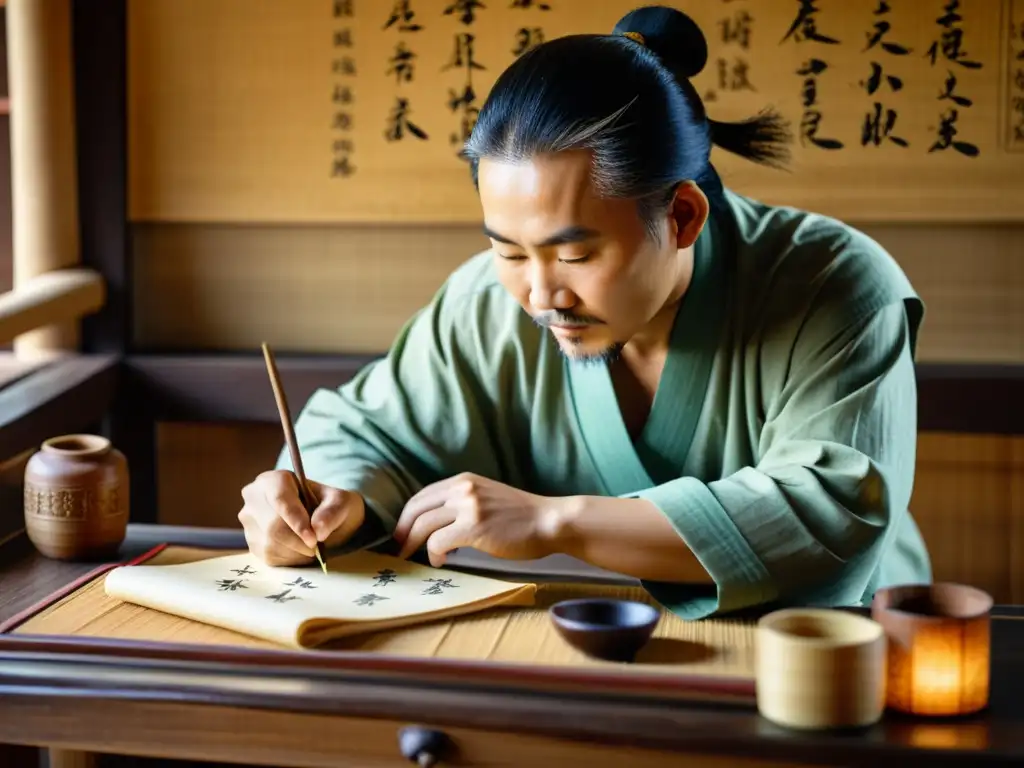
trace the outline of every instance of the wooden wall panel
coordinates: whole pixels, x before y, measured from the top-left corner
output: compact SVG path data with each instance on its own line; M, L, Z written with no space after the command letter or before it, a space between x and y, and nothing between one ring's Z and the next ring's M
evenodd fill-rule
M367 352L375 353L387 348L400 327L414 311L427 302L451 271L472 254L489 246L479 227L257 227L141 225L134 228L135 295L135 342L144 347L175 349L257 349L264 340L279 350Z
M158 425L157 435L159 523L173 525L195 525L207 527L238 527L237 514L242 507L241 488L261 472L273 468L282 445L282 434L279 426L262 424L229 425L217 424L166 423Z
M998 601L1024 603L1024 439L926 433L920 435L916 484L912 504L913 513L929 545L936 579L964 582L989 590ZM179 525L237 526L237 513L241 507L240 488L260 472L273 466L281 446L280 429L272 425L162 424L159 431L159 492L160 522Z
M477 226L305 227L186 225L137 225L134 230L136 321L135 342L144 348L183 349L255 349L265 340L280 350L319 352L378 352L387 348L401 324L428 299L454 267L489 244ZM948 226L864 225L864 229L893 253L928 304L920 358L924 361L983 362L1024 362L1024 226Z
M951 580L972 584L988 590L1003 602L1024 602L1024 520L1020 494L1024 486L1024 438L934 434L925 433L919 439L916 482L912 505L913 513L928 544L936 580Z
M894 255L927 305L920 354L921 361L1024 363L1024 227L975 226L929 226L867 225L862 228Z

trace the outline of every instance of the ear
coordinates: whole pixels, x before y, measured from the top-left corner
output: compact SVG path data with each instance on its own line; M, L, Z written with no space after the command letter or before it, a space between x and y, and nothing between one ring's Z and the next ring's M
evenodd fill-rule
M702 190L693 181L687 181L679 185L672 203L670 214L675 222L676 236L676 245L678 249L688 248L694 244L703 228L709 214L709 202Z

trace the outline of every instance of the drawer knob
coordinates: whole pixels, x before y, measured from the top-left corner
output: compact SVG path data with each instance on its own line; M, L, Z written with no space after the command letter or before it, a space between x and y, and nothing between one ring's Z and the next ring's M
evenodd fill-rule
M409 726L399 729L399 746L403 757L423 768L431 768L438 765L451 743L449 739L443 732L418 726Z

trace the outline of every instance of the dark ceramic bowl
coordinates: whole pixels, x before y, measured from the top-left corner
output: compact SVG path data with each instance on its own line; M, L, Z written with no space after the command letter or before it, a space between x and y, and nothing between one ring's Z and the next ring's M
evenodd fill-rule
M599 598L564 600L549 608L550 615L559 633L568 643L589 656L610 661L631 662L649 640L658 622L661 613L655 608L642 602Z

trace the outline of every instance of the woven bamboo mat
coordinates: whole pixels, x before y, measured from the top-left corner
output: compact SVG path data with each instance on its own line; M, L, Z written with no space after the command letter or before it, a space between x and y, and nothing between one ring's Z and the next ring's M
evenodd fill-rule
M639 587L557 583L539 585L536 605L528 608L498 608L463 617L345 639L326 645L325 649L368 651L412 657L476 660L546 666L600 666L608 663L590 659L566 643L557 633L547 614L547 607L558 601L577 597L610 596L653 602ZM105 596L102 573L8 631L19 634L84 636L124 640L215 645L265 649L280 648L270 642L116 600ZM688 623L664 611L653 638L637 659L631 670L753 679L754 622L738 620L709 620ZM149 564L175 564L237 552L169 546L145 562Z

